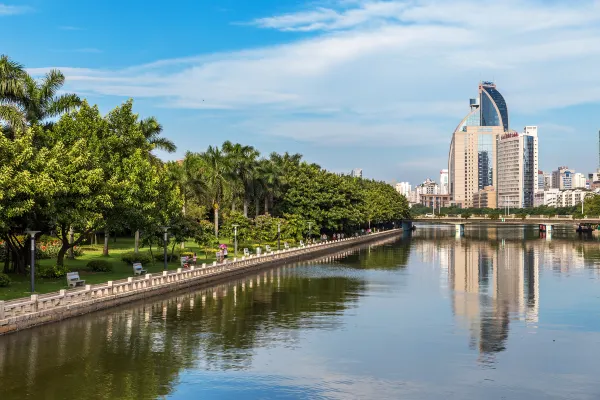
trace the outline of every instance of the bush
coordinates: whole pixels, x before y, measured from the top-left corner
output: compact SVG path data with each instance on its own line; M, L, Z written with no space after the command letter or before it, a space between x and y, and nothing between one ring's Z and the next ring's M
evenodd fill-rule
M113 270L113 265L111 262L104 260L93 260L87 263L87 268L92 271L95 272L112 272Z
M496 213L492 214L490 214L489 217L490 220L498 220L500 219L500 215Z
M185 252L180 252L179 255L181 257L193 257L194 253L195 252L183 251Z
M461 218L466 219L470 218L472 216L471 213L466 212L462 214L461 213Z
M148 264L152 262L152 259L149 253L140 252L136 254L135 252L128 252L122 254L121 259L123 261L130 264L137 263ZM162 253L161 256L162 258Z
M11 280L9 276L3 273L0 273L0 287L7 287L11 284Z
M60 278L65 277L70 270L65 266L52 265L48 266L46 265L42 266L36 264L36 276L43 278L50 279L56 279Z

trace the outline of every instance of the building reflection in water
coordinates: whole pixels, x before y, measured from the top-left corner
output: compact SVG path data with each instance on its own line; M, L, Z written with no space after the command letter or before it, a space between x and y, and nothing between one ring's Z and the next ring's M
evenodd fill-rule
M539 312L539 281L540 255L544 250L536 249L536 241L528 240L528 233L526 229L502 232L502 228L481 226L476 226L464 233L469 240L458 240L454 238L451 231L447 229L445 237L442 230L422 230L417 236L417 248L422 260L439 265L441 272L442 280L446 280L451 296L452 310L460 326L470 332L470 347L479 351L481 363L494 364L496 354L505 350L511 321L516 319L525 321L533 327L537 324ZM437 239L418 241L419 237L429 239Z

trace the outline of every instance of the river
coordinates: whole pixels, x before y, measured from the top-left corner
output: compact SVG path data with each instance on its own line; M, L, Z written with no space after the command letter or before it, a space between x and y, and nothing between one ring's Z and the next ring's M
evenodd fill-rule
M600 399L600 242L594 238L577 236L572 228L556 229L550 237L540 237L536 227L470 225L459 238L451 226L419 226L415 234L375 246L368 246L326 258L266 270L232 282L105 311L0 337L0 399L271 399Z

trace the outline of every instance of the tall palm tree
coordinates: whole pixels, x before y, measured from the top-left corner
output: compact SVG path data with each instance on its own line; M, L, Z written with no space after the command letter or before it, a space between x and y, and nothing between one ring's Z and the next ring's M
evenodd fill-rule
M273 204L273 200L276 194L278 194L281 184L281 175L282 171L279 165L271 159L263 159L259 161L258 172L258 180L262 188L262 191L264 203L264 212L269 213L269 206Z
M244 216L248 217L248 207L252 197L254 180L253 178L257 165L257 159L261 153L252 146L242 145L238 143L234 144L229 141L225 141L222 146L222 149L230 161L231 172L234 178L238 183L234 188L234 192L236 196L241 196L243 201L243 208Z
M225 154L217 147L209 146L205 153L200 154L203 161L203 167L202 174L206 184L206 196L210 203L214 213L214 223L215 235L218 236L219 224L219 211L225 190L230 181L231 173L231 169L229 161Z
M37 81L24 71L21 65L10 60L4 55L0 59L0 75L9 77L8 81L1 85L3 93L0 97L0 119L4 120L10 129L24 129L35 124L42 124L47 128L52 126L53 122L47 120L79 107L83 101L75 94L56 95L64 84L65 78L61 71L55 70L49 71L41 81Z

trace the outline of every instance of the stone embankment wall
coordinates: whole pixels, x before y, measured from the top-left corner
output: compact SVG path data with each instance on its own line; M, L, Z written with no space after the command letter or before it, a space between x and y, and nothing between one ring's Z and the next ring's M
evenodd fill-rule
M133 277L118 281L110 281L104 284L90 285L81 288L40 295L33 295L29 298L6 301L0 301L0 335L13 332L42 324L49 323L142 299L224 279L274 265L294 262L318 257L331 252L401 234L402 230L390 230L364 236L320 243L298 248L275 251L268 254L237 258L225 263L199 266L173 271L165 271L161 274L149 274L139 277Z

